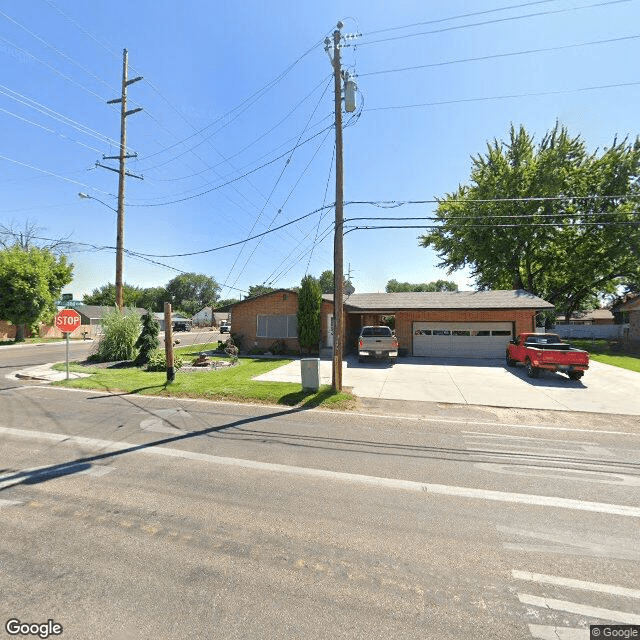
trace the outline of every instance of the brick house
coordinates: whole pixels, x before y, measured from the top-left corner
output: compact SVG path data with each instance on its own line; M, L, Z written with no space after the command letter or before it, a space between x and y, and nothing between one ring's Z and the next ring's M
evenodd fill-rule
M534 331L536 314L540 311L553 308L551 304L525 291L512 291L352 294L344 299L345 331L345 354L355 350L361 326L381 324L385 317L394 316L399 346L407 355L436 356L502 357L507 343L520 332ZM243 334L245 350L255 346L266 348L277 339L283 339L290 350L298 350L296 318L297 309L297 292L289 290L280 290L240 302L231 307L231 320L233 332ZM321 347L330 348L333 344L333 307L332 296L324 295L322 304Z
M280 289L262 295L250 298L235 304L230 307L232 333L242 335L242 346L245 351L255 347L267 349L276 341L284 342L288 351L299 351L297 332L298 295L295 290ZM331 340L328 328L333 314L333 302L324 295L321 307L321 345L327 345Z
M615 308L616 311L623 312L628 315L629 323L629 328L628 339L631 344L637 347L640 347L640 295Z

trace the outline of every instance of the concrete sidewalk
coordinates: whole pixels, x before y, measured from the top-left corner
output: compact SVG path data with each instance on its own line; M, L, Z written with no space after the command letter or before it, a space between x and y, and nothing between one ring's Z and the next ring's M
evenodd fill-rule
M573 411L630 415L640 415L640 374L593 361L581 382L570 381L566 375L545 372L537 379L528 379L524 367L507 368L501 359L464 359L400 358L395 366L375 361L360 364L355 357L348 357L343 364L343 385L352 389L356 397L367 398L531 409ZM300 361L293 361L284 366L255 378L256 380L301 383ZM321 360L320 365L321 384L331 384L331 361Z
M27 381L35 381L52 382L66 379L66 371L57 371L51 368L55 363L47 363L41 365L29 367L11 372L5 376L8 379ZM69 371L69 379L76 379L86 377L91 374L79 373Z

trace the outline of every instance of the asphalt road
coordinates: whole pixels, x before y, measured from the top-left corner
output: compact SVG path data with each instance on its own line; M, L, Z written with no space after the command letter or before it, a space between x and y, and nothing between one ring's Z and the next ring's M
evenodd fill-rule
M319 412L72 391L31 385L0 391L0 567L1 620L61 623L64 638L379 638L490 639L551 638L587 640L589 622L640 623L640 427L628 418L537 412L476 411L465 407L425 410L418 416L365 415Z

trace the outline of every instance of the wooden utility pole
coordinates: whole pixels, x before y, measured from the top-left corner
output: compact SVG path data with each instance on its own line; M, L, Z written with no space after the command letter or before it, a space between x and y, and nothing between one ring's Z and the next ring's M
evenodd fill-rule
M165 302L164 307L165 335L165 347L166 363L167 383L171 383L175 381L175 375L172 330L172 317L171 319L172 310L171 303Z
M343 142L342 119L342 81L340 55L340 48L342 23L338 22L337 27L333 34L333 52L332 61L334 73L335 134L336 138L336 186L335 209L334 242L334 337L332 371L332 386L335 391L342 391L342 363L344 336L343 302L344 296L343 251ZM328 38L325 43L329 47L330 42Z
M124 48L123 55L123 64L121 97L107 102L109 104L121 103L121 113L120 122L121 126L120 139L120 152L118 156L103 156L103 160L119 160L119 169L117 169L96 163L100 167L119 173L117 221L116 258L116 273L115 277L116 299L116 305L121 311L123 307L123 267L124 245L124 220L125 198L125 175L141 179L143 178L125 171L126 158L136 157L137 154L126 154L126 117L143 109L138 108L127 111L127 86L143 79L139 76L128 81L128 52Z

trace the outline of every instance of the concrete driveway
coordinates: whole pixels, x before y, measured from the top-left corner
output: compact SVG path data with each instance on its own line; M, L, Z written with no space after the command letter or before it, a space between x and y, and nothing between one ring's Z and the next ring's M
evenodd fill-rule
M521 365L513 369L507 368L502 359L400 358L395 366L375 361L359 364L356 358L349 357L344 361L343 384L360 397L535 409L565 410L615 414L640 415L640 374L597 362L591 362L590 367L580 382L570 381L566 375L545 372L537 379L529 379ZM256 378L256 380L301 382L299 360L293 362ZM321 384L331 384L331 361L321 360Z

